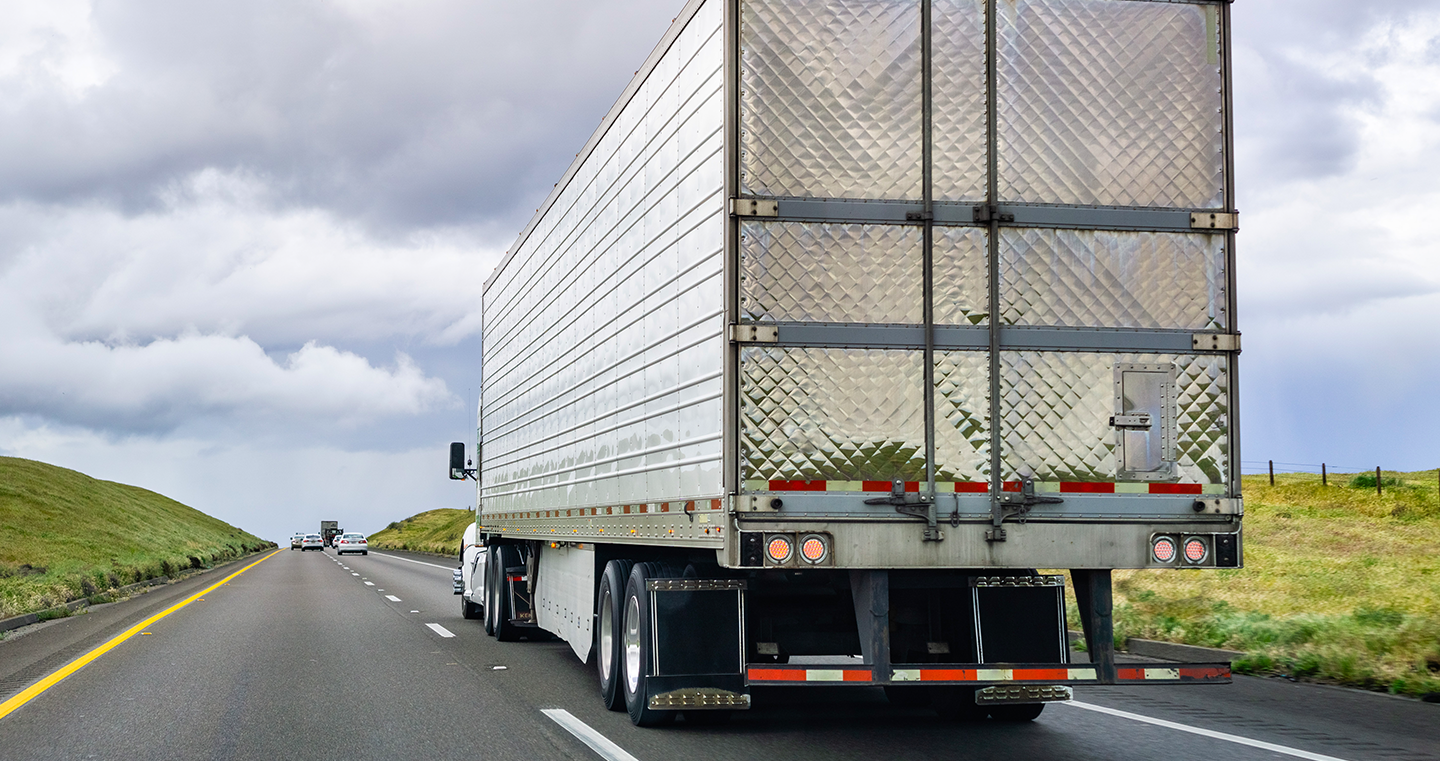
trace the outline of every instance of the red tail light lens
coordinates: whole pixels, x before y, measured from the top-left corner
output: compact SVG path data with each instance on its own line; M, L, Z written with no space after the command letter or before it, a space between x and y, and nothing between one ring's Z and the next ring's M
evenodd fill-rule
M1171 563L1176 557L1177 553L1177 549L1175 541L1169 537L1158 537L1153 541L1152 548L1152 554L1155 560L1161 563Z

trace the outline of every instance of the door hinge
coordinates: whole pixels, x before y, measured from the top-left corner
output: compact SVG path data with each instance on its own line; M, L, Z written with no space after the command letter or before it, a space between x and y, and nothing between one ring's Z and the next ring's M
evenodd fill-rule
M730 215L738 217L778 217L778 201L749 198L737 198L730 199Z
M778 327L771 325L733 324L729 326L729 339L731 343L778 343Z
M1190 216L1192 229L1238 230L1238 211L1230 211L1228 212L1192 212Z
M1205 351L1241 352L1241 334L1207 333L1192 334L1192 346L1194 350Z
M1015 218L1014 214L1001 212L1000 207L994 204L987 204L983 205L975 205L972 210L973 221L979 223L987 223L993 220L1001 222L1014 222Z

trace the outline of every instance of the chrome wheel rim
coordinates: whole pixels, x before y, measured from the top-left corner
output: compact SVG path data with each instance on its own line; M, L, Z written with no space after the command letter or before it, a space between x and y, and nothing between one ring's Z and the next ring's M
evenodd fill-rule
M600 647L599 660L602 678L608 681L613 677L613 654L615 635L613 624L612 597L609 587L603 589L600 604L600 626L599 637Z
M628 689L631 694L635 694L638 689L638 685L640 662L640 627L639 602L636 597L632 596L627 599L626 605L624 638L626 678Z

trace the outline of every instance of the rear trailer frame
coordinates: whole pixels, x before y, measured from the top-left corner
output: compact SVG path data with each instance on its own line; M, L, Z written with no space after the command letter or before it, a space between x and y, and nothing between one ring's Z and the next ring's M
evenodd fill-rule
M1229 681L1227 665L1117 666L1111 620L1111 569L1243 568L1233 165L1228 3L1223 0L723 0L690 0L485 285L476 522L490 543L526 545L535 624L564 638L584 660L596 645L596 592L605 574L633 573L648 595L651 699L629 705L636 723L658 722L652 711L740 708L746 684L973 685L995 702L1056 700L1073 684L1191 684ZM1014 605L1057 642L998 660L980 657L989 616L973 603L974 579L1040 579L1031 568L1070 568L1093 665L1069 664L1062 601ZM694 674L660 662L688 640L665 638L664 595L701 593L681 581L735 594L740 655L722 675L696 651ZM860 655L863 666L788 665L780 659Z

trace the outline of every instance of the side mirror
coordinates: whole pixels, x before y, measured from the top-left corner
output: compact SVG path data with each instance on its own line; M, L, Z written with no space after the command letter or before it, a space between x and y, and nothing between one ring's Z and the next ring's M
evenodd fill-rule
M465 443L455 442L450 445L450 471L449 478L452 480L464 480L466 477L465 458Z

